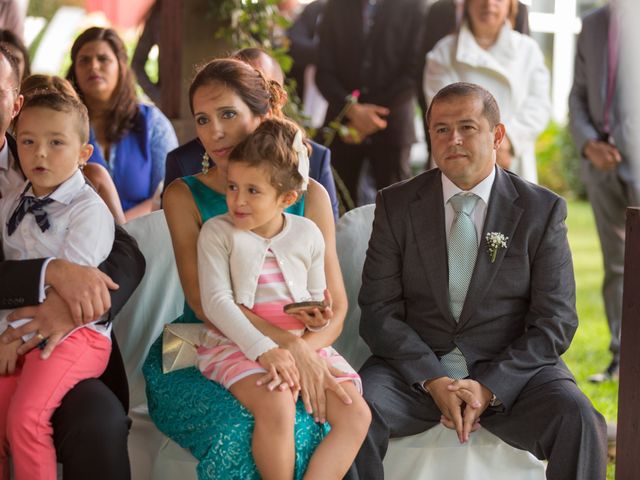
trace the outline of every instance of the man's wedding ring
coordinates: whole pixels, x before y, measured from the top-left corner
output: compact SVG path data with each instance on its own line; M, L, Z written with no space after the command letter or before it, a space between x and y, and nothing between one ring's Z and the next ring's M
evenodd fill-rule
M42 349L40 350L44 349L47 343L47 338L39 332L36 332L35 336L39 341L37 348Z

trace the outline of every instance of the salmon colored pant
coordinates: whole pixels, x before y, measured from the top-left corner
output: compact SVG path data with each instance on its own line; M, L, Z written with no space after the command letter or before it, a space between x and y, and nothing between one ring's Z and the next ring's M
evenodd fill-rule
M0 376L0 480L8 480L8 458L10 453L13 466L15 480L56 480L56 456L52 436L51 417L65 395L79 382L86 379L99 377L105 371L111 350L111 342L109 338L89 328L80 328L58 345L47 360L41 360L39 349L34 349L24 356L23 362L13 375Z

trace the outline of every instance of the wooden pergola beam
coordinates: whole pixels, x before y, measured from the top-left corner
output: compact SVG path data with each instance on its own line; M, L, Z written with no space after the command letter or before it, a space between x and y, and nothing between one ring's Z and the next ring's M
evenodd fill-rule
M159 74L162 81L161 86L161 109L170 118L179 118L181 114L182 86L181 84L182 78L181 72L183 43L183 23L182 19L183 11L183 0L172 0L163 2L161 8L161 20L160 43L159 48L162 53L159 59Z
M626 225L623 302L621 334L621 352L618 409L617 441L616 450L616 480L640 480L640 417L638 410L640 403L640 241L640 208L627 208Z

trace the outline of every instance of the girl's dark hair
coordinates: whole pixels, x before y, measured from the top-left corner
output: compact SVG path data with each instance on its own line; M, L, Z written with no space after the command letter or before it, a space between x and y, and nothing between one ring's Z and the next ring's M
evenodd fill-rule
M15 33L10 30L4 29L0 29L0 46L5 44L10 47L13 47L18 50L22 54L24 62L24 69L22 77L20 81L27 77L31 74L30 67L30 60L29 53L25 45L21 39Z
M276 81L270 81L257 69L241 61L229 58L213 59L198 69L189 89L190 112L194 113L193 98L197 89L203 86L219 83L233 90L249 108L252 113L257 116L265 116L269 114L276 117L282 117L281 106L286 95L282 87Z
M66 77L73 85L82 100L86 102L83 92L79 88L75 74L76 62L79 51L85 44L95 41L103 41L107 43L117 58L119 69L119 76L117 85L112 98L112 109L107 113L106 130L106 140L110 143L116 143L126 135L135 125L139 112L139 108L135 88L135 76L129 67L127 53L123 42L115 31L111 28L91 27L83 32L75 41L71 49L71 64Z
M296 133L302 130L293 122L284 118L270 118L263 121L256 130L234 148L229 157L229 162L242 162L252 167L261 167L266 169L270 176L270 183L277 191L279 195L289 191L301 191L303 178L298 169L298 157L292 146ZM307 154L310 148L306 144Z

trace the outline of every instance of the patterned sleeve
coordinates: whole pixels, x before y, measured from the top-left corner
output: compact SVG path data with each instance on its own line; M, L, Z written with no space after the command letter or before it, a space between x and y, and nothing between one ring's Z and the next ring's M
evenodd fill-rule
M151 194L155 193L158 186L164 179L166 158L167 154L178 146L178 141L173 126L167 117L156 107L152 107L150 114L150 123L151 127L150 142L152 161L152 174L151 185L152 189Z

